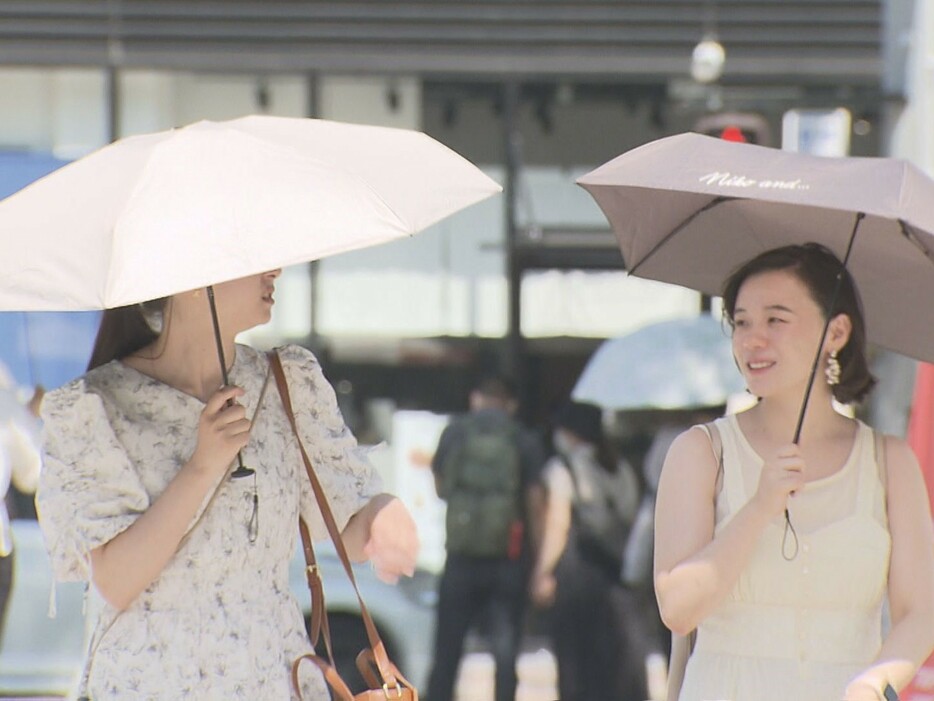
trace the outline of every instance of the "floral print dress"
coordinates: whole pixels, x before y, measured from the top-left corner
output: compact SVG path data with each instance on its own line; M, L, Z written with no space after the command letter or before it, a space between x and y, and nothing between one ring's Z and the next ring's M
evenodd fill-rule
M289 677L291 660L311 650L299 605L289 591L288 568L296 546L299 508L316 539L328 536L310 488L301 457L273 379L262 395L268 369L266 355L239 344L229 380L246 391L240 401L255 420L249 443L243 452L244 464L255 469L259 502L257 538L251 543L249 525L253 509L254 478L221 479L203 503L179 549L157 579L122 613L105 604L93 634L79 694L97 701L116 699L295 699ZM195 449L202 401L114 360L44 397L44 463L37 499L40 522L57 580L88 581L90 552L122 532L153 504ZM298 346L280 349L301 437L326 491L339 528L379 490L379 480L340 415L334 392L313 355ZM314 665L304 665L302 682L305 701L330 698L323 681Z

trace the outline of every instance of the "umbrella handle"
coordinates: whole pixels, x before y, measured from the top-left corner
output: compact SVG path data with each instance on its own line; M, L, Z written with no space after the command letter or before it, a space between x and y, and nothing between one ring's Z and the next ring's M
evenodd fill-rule
M206 289L211 313L216 345L222 376L224 386L229 386L229 381L225 357L224 353L216 305L213 286L209 285ZM230 474L231 478L237 479L250 476L255 474L255 470L244 465L241 452L238 451L237 457L238 467ZM232 404L233 400L228 400L228 406Z

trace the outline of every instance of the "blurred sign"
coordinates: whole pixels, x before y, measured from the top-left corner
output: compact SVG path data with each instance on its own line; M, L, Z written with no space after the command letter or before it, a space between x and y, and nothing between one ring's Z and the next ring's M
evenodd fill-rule
M850 146L851 118L850 112L845 107L831 110L814 110L792 109L784 114L782 122L782 150L797 152L820 156L839 157L848 155Z
M692 128L694 132L723 139L729 141L767 146L771 146L771 131L767 119L761 114L750 112L719 112L706 115L697 120Z
M437 496L431 464L441 434L449 421L449 417L426 411L401 410L394 413L392 421L392 441L394 470L393 491L407 506L417 526L421 545L418 560L419 566L429 571L437 573L443 569L445 558L445 502Z

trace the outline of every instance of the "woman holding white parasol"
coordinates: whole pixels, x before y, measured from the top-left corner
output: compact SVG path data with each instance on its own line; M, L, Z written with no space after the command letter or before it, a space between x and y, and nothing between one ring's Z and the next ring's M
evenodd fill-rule
M227 385L219 367L203 290L174 295L157 305L161 331L148 333L141 306L105 311L89 373L44 398L45 463L37 499L42 529L59 579L90 579L106 604L94 633L80 692L91 699L162 698L290 698L289 665L301 654L311 651L300 611L289 590L287 566L293 554L299 510L319 537L323 528L292 432L275 389L264 394L269 362L263 353L233 342L236 334L269 319L278 270L217 285L215 294L225 356L232 359ZM302 441L310 451L352 559L370 559L381 577L390 581L413 571L418 542L413 523L401 501L379 492L379 480L341 418L334 394L313 355L295 345L279 350L293 394ZM302 682L304 699L328 699L321 676L308 674ZM228 476L241 449L253 477L231 480Z
M289 686L290 663L312 649L298 607L288 590L288 564L294 552L300 513L316 538L325 536L325 524L313 498L296 438L270 376L267 356L233 341L238 333L269 320L278 268L407 236L501 189L458 154L418 132L304 119L250 117L123 139L68 165L0 203L0 309L106 309L89 373L46 397L45 463L38 497L41 523L57 578L91 581L106 603L92 640L80 693L94 699L161 698L289 699L329 699L321 674L303 666L299 689ZM418 541L411 518L398 500L379 492L379 481L342 419L333 392L313 355L300 347L279 349L301 442L308 451L352 559L370 559L380 576L390 581L412 572Z

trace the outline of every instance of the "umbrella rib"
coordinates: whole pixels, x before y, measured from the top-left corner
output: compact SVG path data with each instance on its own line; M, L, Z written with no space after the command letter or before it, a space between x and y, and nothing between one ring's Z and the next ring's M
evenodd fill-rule
M903 219L897 219L899 226L904 237L913 244L916 248L920 250L927 260L933 264L934 264L934 254L930 251L923 244L918 236L914 234L909 225Z
M629 274L634 275L638 269L648 260L665 244L673 237L687 226L696 218L700 215L725 201L736 199L731 197L719 196L691 214L660 240L653 247L641 260L629 269Z

